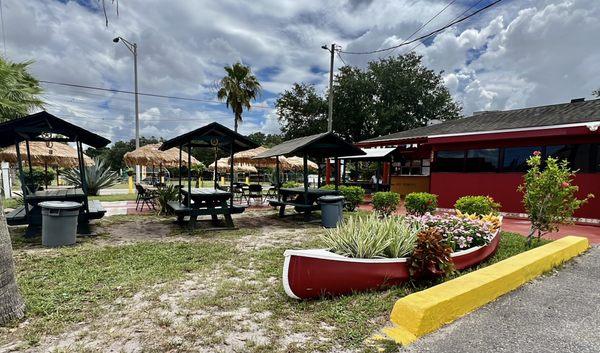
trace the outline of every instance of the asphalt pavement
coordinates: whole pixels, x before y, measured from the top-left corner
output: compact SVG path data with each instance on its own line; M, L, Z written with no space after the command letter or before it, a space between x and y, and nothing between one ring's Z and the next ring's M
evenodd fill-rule
M531 282L472 313L402 349L401 352L464 353L475 352L480 353L505 352L509 353L524 352L600 353L600 247L594 247L586 253L564 265L562 269L550 273Z

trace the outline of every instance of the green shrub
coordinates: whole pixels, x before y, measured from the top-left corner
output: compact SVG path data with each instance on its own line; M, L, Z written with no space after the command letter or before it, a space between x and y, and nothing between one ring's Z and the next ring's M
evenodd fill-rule
M44 168L38 167L33 167L31 175L30 175L28 167L23 166L23 170L24 174L25 185L31 189L31 191L36 191L41 187L51 183L54 179L56 175L55 171L49 167L47 173L46 173Z
M85 169L85 173L87 182L88 194L94 196L98 195L99 191L105 188L109 188L114 185L119 181L119 177L116 172L112 171L105 161L97 157L94 160L94 165L86 166ZM63 175L64 179L69 183L79 188L82 188L80 169L71 169L66 171Z
M405 197L405 207L408 213L411 214L420 216L426 213L432 213L436 210L437 206L437 195L432 194L424 192L416 192L410 193Z
M450 244L444 240L442 233L436 228L429 227L418 233L415 247L410 260L410 274L423 276L440 275L450 275L454 270L453 262L451 258L452 248Z
M455 209L465 214L485 215L492 214L498 214L501 207L499 203L495 202L493 198L489 196L464 196L457 200L454 206Z
M342 196L344 196L346 202L345 206L348 211L354 211L358 205L364 201L365 192L364 189L358 186L339 186L339 190ZM328 190L334 190L336 186L329 184L331 185L324 185L319 189Z
M336 228L327 230L323 238L326 245L333 252L346 256L356 258L361 258L402 257L410 255L414 250L419 230L419 225L399 216L386 217L380 220L376 213L372 213L364 217L350 217Z
M581 199L577 198L578 186L572 184L576 173L568 167L568 162L550 157L545 161L545 168L542 167L541 153L537 151L528 159L527 163L530 168L524 177L524 183L517 189L524 194L523 203L531 224L530 234L528 236L528 244L531 245L532 238L537 235L538 242L543 234L558 230L559 224L572 223L573 213L595 195L589 194Z
M282 188L294 188L302 186L302 184L298 182L294 181L287 181L282 184Z
M161 214L168 215L172 213L170 209L166 206L168 202L177 200L178 196L178 186L173 184L169 184L164 187L160 188L156 192L156 200L159 207L158 213Z
M389 216L395 212L400 201L400 195L394 192L378 192L373 195L372 203L375 210L380 214L384 216Z

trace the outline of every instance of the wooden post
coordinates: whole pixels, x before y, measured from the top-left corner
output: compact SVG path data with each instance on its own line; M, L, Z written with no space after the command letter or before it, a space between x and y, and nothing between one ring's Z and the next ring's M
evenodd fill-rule
M214 188L216 191L217 187L217 179L218 175L217 170L218 169L217 162L218 161L217 154L217 147L215 147L214 170Z
M45 177L44 179L45 189L48 189L48 169L47 162L45 162L44 165L44 169Z
M281 197L279 192L280 184L281 186L280 179L280 165L279 156L276 156L276 187L277 189L278 201L281 201Z
M20 151L20 142L16 141L15 142L17 158L19 173L19 177L21 185L21 187L23 195L24 206L26 214L26 218L27 218L29 222L29 215L27 199L27 188L25 184L25 179L22 162L22 157Z
M317 163L318 168L317 175L318 176L317 183L317 187L320 188L321 186L321 182L322 174L321 172L322 160L318 160L318 165Z
M82 188L84 195L84 212L89 214L88 195L88 190L86 174L85 169L83 149L81 141L76 141L78 156L78 160L80 168L80 173Z
M335 190L338 191L339 189L340 171L340 165L338 157L334 157L334 163L336 167L335 182Z
M188 156L188 163L187 167L188 171L188 187L187 208L191 207L191 167L190 169L191 163L191 140L188 144L188 152L187 150ZM191 223L191 219L190 217L190 221Z
M32 184L33 187L33 174L31 156L30 149L29 140L25 140L26 144L26 149L28 161L29 176L30 180L29 180ZM38 191L36 190L32 190L32 192Z
M183 145L180 145L179 148L179 166L178 181L179 185L178 190L178 200L180 204L181 202L182 180L182 153Z
M376 191L378 192L380 188L381 172L381 161L377 161L377 167L375 177L376 175Z
M230 206L233 207L233 191L234 163L234 151L233 146L235 139L236 138L232 138L230 145L230 191L231 195L230 202Z
M325 161L326 170L325 173L325 184L329 185L331 181L331 166L329 158L326 158Z
M304 186L305 200L305 204L308 204L308 163L307 154L308 153L304 152L303 157L303 170Z

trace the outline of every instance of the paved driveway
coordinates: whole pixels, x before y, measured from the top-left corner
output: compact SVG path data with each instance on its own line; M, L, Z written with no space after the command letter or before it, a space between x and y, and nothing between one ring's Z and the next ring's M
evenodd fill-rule
M401 351L406 352L454 352L458 353L505 352L509 353L522 352L536 352L595 353L600 352L600 248L596 247L584 255L567 264L563 269L538 279L503 297L481 309L425 337Z

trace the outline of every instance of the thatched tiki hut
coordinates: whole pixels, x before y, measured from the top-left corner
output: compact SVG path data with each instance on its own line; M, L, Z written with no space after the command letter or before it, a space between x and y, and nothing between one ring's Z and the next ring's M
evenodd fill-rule
M65 143L49 141L29 141L29 148L30 156L27 152L27 146L23 144L20 145L20 153L26 165L30 159L32 166L44 167L46 175L48 171L48 166L52 166L56 167L56 172L57 186L59 183L59 167L66 168L78 168L78 153L76 149ZM12 164L17 164L19 159L14 145L0 150L0 160ZM89 166L94 164L93 160L87 156L83 155L84 164ZM49 187L46 183L45 188Z
M181 151L177 148L172 148L163 152L158 148L162 145L158 143L156 144L149 144L141 147L124 155L124 160L127 166L132 167L138 165L147 167L151 167L153 171L157 165L162 172L162 167L179 167L180 152L182 159L182 164L187 165L189 161L192 165L201 163L193 157L188 155L187 152Z

